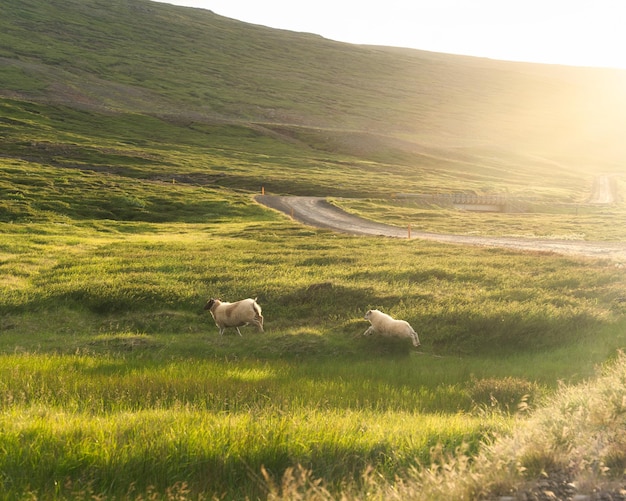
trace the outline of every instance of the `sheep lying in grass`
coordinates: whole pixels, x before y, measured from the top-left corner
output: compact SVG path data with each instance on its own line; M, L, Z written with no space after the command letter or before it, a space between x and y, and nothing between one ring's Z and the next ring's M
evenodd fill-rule
M225 328L234 327L240 335L239 327L251 324L255 325L259 331L264 332L263 327L263 317L261 313L261 307L257 304L256 299L247 298L233 303L223 302L218 299L210 299L206 304L204 309L209 310L219 329L220 336L224 334Z
M375 332L385 336L411 339L413 345L417 348L420 344L419 339L417 334L407 321L394 319L390 316L378 310L375 309L366 311L364 318L370 322L371 326L364 332L363 336L368 336Z

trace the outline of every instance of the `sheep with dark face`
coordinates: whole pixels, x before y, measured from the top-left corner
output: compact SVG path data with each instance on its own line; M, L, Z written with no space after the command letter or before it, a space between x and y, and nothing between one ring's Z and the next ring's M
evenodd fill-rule
M420 344L419 339L417 334L407 321L394 319L390 316L378 310L375 309L366 311L364 318L370 322L371 326L362 334L365 336L371 335L375 332L381 335L385 336L411 339L413 345L417 348Z
M250 324L255 325L260 332L264 332L263 327L263 317L261 313L261 307L257 304L256 299L249 298L232 303L223 302L218 299L210 299L206 304L204 309L209 311L219 329L220 336L224 334L225 329L230 327L235 328L240 335L239 327Z

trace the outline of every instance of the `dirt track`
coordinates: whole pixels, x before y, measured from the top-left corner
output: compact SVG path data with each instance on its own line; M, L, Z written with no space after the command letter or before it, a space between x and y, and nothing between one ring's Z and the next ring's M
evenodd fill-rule
M408 238L408 229L374 222L350 214L329 203L322 197L273 196L264 195L255 197L258 202L269 207L283 212L304 224L350 234L404 238ZM620 243L558 240L528 239L508 237L490 237L438 234L415 231L411 231L411 238L455 244L505 248L523 251L539 251L599 258L607 258L620 262L626 262L626 244Z
M614 203L616 197L612 186L610 177L605 175L601 176L598 176L594 181L592 192L589 202L595 204L609 204Z

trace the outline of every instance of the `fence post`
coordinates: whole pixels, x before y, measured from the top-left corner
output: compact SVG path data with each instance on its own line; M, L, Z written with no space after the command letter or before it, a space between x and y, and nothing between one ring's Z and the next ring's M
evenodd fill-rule
M411 225L409 222L408 227L408 239L411 239Z

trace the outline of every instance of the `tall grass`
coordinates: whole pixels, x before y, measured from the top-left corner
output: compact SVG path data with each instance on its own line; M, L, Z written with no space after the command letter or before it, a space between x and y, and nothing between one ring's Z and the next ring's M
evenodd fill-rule
M472 456L489 437L510 430L519 403L535 408L560 380L579 381L623 344L623 270L608 262L485 249L459 249L435 243L344 236L305 228L267 212L244 197L232 195L252 220L198 224L101 221L2 224L0 401L2 405L2 490L18 498L18 493L62 499L102 495L113 498L177 493L189 497L261 498L272 495L271 479L280 479L289 468L300 465L336 493L371 470L390 481L436 459L436 445L449 454L464 446ZM257 295L266 316L266 334L220 335L202 306L210 295L229 300ZM423 352L414 352L404 343L391 344L360 336L368 325L361 316L372 306L409 320L419 331Z
M122 497L131 492L146 493L150 487L162 492L179 482L185 482L195 494L227 495L231 499L262 495L259 479L262 469L279 475L291 464L299 464L312 469L332 483L339 483L349 478L358 478L367 463L380 464L379 471L391 479L392 475L415 464L434 442L453 448L462 440L480 437L485 427L502 430L503 422L495 418L491 423L478 418L433 416L394 412L303 410L280 414L270 407L257 411L221 413L201 412L189 408L140 410L108 414L103 416L56 410L51 406L4 412L1 425L4 455L0 463L4 476L3 493L12 497L27 492L40 496L71 496L71 491L79 488L113 497Z
M97 230L31 225L29 233L14 232L11 225L4 225L3 263L4 275L2 306L6 312L30 312L62 307L96 314L103 318L115 316L126 331L132 331L149 321L152 331L159 332L157 313L172 310L182 313L186 324L178 329L198 329L196 315L208 296L220 296L226 300L249 295L258 297L268 312L268 327L279 333L311 328L335 334L339 339L358 334L365 322L360 318L368 307L379 307L415 323L428 349L440 354L499 353L543 349L585 340L593 331L618 321L623 313L622 292L623 270L610 262L581 260L530 253L521 255L506 250L472 249L457 254L456 248L438 244L338 236L328 232L314 232L286 223L274 223L271 216L268 223L236 223L207 226L177 225L167 234L163 227L112 225L99 224Z
M436 460L422 468L413 469L403 478L391 483L369 472L364 474L361 482L351 484L349 497L355 499L407 499L458 500L542 497L554 499L604 497L618 497L623 494L624 458L624 378L626 366L624 356L620 355L598 374L593 381L571 387L564 387L530 418L523 419L510 434L482 447L480 452L472 458L462 446L451 456L440 450L433 451ZM327 485L305 468L293 468L277 479L269 476L271 489L269 499L335 499Z

